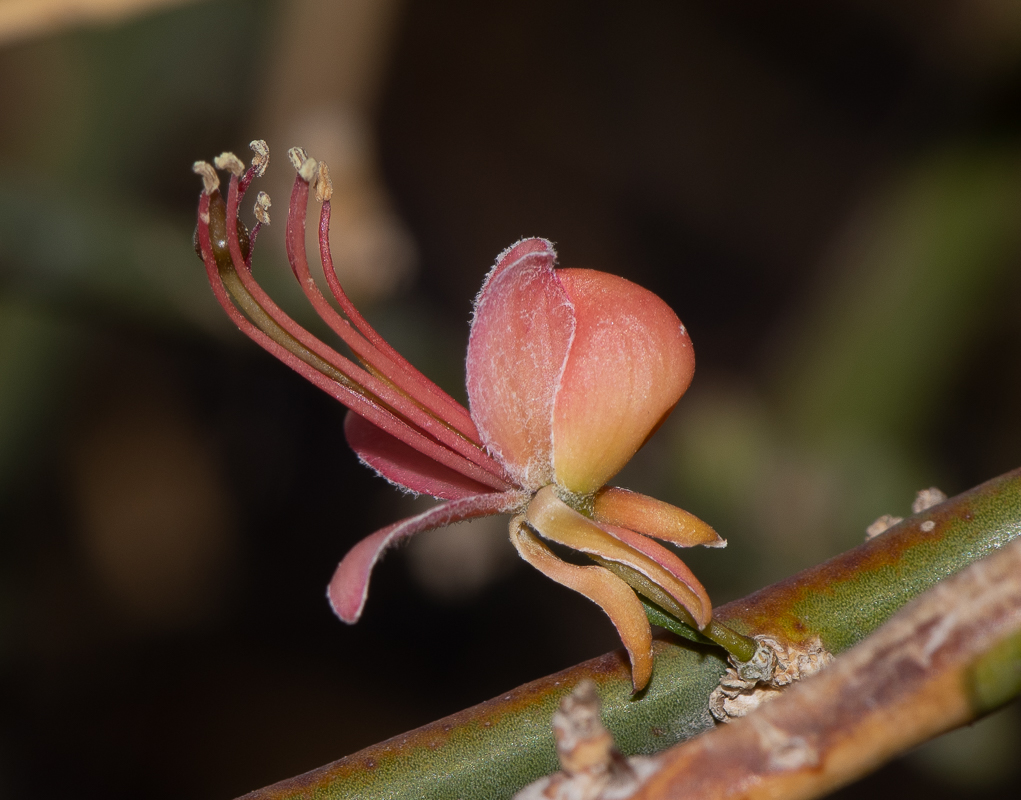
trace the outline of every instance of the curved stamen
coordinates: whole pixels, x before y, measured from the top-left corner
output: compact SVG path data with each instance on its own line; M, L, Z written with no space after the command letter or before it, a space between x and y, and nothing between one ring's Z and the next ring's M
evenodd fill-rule
M284 329L278 325L246 291L238 276L239 271L230 258L217 259L212 246L210 231L213 197L209 192L202 192L198 212L198 239L200 251L214 296L233 322L252 340L315 385L362 417L438 462L495 490L504 490L506 485L473 463L435 441L386 408L346 385L343 376L307 349ZM213 186L220 208L219 213L226 214L223 201ZM244 314L234 303L244 309Z
M360 352L348 339L344 339L358 355L378 370L389 376L400 375L403 381L398 385L441 418L447 420L468 439L481 446L481 437L467 409L425 376L403 357L372 328L348 298L341 285L335 269L329 243L329 230L331 211L331 201L327 198L322 205L319 229L319 243L323 272L332 295L348 319L344 321L354 326L379 356L386 359L395 367L391 370L370 358L368 352Z
M375 348L368 340L355 331L350 322L337 313L320 291L309 270L305 248L305 221L309 190L309 184L300 172L295 179L289 210L286 239L288 256L293 272L304 293L318 314L371 370L375 376L392 385L459 438L444 437L431 430L443 442L488 471L503 478L509 478L503 467L483 450L476 431L465 409L424 376L411 374ZM459 430L454 419L449 418L448 411L453 411L466 418L471 425L469 431Z
M279 308L258 284L248 269L237 267L245 264L235 223L238 209L238 178L232 175L227 199L227 241L234 267L234 272L246 292L267 317L305 350L316 356L316 366L321 369L324 363L333 369L325 370L329 376L352 391L364 395L371 402L388 407L438 441L446 448L474 466L469 476L497 489L507 489L510 485L503 477L494 460L493 467L469 456L479 454L479 450L397 390L390 384L371 374L314 337ZM489 479L479 479L479 472L487 475Z

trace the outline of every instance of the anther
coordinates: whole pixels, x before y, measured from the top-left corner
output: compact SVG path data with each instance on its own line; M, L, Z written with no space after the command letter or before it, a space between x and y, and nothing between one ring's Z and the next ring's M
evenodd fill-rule
M234 176L239 177L244 173L245 168L243 162L234 154L230 152L223 152L213 160L217 169L230 171Z
M292 148L288 154L291 161L301 178L307 183L311 183L317 174L318 166L318 162L313 158L308 156L304 149L300 148Z
M271 201L269 195L265 192L260 192L257 196L254 211L257 221L264 225L270 225L270 216L268 210L271 206Z
M332 197L333 187L329 172L328 165L324 162L319 162L317 173L315 177L315 193L317 201L321 203L330 201Z
M262 177L269 165L269 149L267 143L263 140L253 140L250 144L250 148L253 152L252 165L255 171L257 177Z
M294 147L288 150L288 157L295 169L299 171L308 157L306 151L302 148L298 147Z
M201 176L203 180L205 194L210 195L217 191L220 185L219 178L213 166L205 161L196 161L193 165L193 172Z
M318 172L318 163L316 159L309 157L302 164L298 172L302 179L309 183L315 178Z

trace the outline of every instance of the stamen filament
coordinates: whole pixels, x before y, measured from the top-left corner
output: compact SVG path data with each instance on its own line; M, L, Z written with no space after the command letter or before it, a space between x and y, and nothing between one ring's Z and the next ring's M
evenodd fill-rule
M509 488L510 483L503 478L502 471L494 460L493 467L471 456L478 455L488 457L388 383L371 374L320 341L305 330L279 308L258 284L248 269L236 266L246 264L241 252L236 226L231 224L237 218L238 202L238 178L231 176L227 203L227 239L231 257L235 265L234 273L253 300L273 321L304 348L331 366L348 380L347 388L360 387L368 399L386 407L403 417L437 440L445 447L476 466L470 473L457 469L479 481L478 473L483 472L490 477L482 483L501 490Z
M234 323L251 339L312 383L373 424L442 464L485 485L501 491L507 488L501 481L458 454L427 436L375 400L330 377L320 368L318 355L308 350L285 329L279 326L247 291L242 282L238 280L236 302L268 325L266 330L258 326L235 305L223 278L240 277L234 260L224 259L222 266L213 251L210 234L211 195L203 191L198 208L198 236L200 251L215 298ZM232 238L239 255L236 231Z
M474 442L480 443L481 439L468 410L430 380L409 362L372 328L346 295L337 275L329 245L329 229L332 203L327 198L322 205L319 229L319 246L324 275L331 293L350 322L380 354L386 357L409 379L414 381L418 389L414 393L426 407L433 409L439 416L451 422L461 433Z
M505 469L482 449L473 424L468 432L457 430L447 419L445 414L451 405L466 416L467 412L448 395L422 376L416 376L379 351L330 305L319 289L310 272L305 249L305 221L309 190L309 183L299 174L295 180L289 211L286 237L288 257L294 274L305 295L321 318L333 329L378 379L396 387L400 394L408 398L458 438L436 435L463 456L502 478L508 478ZM446 397L448 403L441 405L434 400Z

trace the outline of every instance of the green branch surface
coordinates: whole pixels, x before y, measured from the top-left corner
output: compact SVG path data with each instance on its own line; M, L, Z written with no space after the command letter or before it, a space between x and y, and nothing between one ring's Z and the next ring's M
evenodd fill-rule
M740 797L744 800L812 800L865 774L886 761L939 734L971 722L1003 705L1021 692L1021 538L945 580L909 604L873 634L817 675L793 686L780 697L745 716L668 750L656 758L658 767L644 786L631 796L634 800L661 800L688 797L711 800Z
M585 677L596 681L603 704L602 717L624 755L656 753L714 726L707 700L726 668L723 650L666 634L654 642L655 668L648 689L632 697L628 662L622 652L612 653L523 686L487 702L376 745L308 773L246 795L245 800L420 798L461 800L509 798L521 787L558 769L550 721L562 697ZM766 634L795 645L819 637L827 650L838 654L858 643L912 598L1021 535L1021 468L990 481L906 520L862 545L784 581L717 609L714 616L745 635Z

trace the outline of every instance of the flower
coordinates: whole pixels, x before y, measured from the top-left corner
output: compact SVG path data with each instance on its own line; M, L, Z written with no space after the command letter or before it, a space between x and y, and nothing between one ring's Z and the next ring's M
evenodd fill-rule
M475 302L466 365L470 412L417 371L373 330L346 297L333 268L328 239L332 188L327 167L295 147L288 154L297 171L287 219L287 253L293 272L315 310L355 355L350 360L300 327L269 298L251 275L252 249L261 226L269 222L270 199L260 192L255 209L257 222L250 234L237 217L241 197L269 163L268 147L256 140L252 165L247 169L233 154L223 153L214 163L231 174L226 201L221 195L216 168L203 161L194 166L205 182L199 203L196 243L216 299L239 328L261 346L349 408L344 435L362 461L396 486L446 501L420 514L385 527L357 543L342 559L327 590L332 608L344 622L355 623L364 609L372 569L388 547L418 532L481 516L511 513L510 540L523 559L554 580L594 600L612 620L630 656L635 691L647 685L652 669L650 624L639 595L697 629L709 632L713 611L706 591L682 561L656 539L682 546L726 544L709 526L684 510L643 495L606 485L664 420L689 385L695 365L687 331L672 310L654 294L622 278L586 269L555 269L555 249L546 239L522 239L499 255ZM325 299L310 271L305 250L305 212L313 185L321 207L319 241L324 277L337 307ZM596 563L580 567L555 556L549 542L587 554Z

